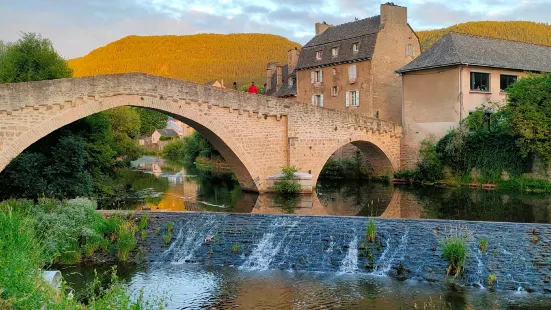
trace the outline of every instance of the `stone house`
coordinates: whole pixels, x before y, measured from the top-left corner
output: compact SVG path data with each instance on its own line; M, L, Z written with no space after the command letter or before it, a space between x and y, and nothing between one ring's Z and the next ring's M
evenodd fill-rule
M296 75L296 70L295 70L300 54L300 50L296 47L288 51L288 60L286 66L276 62L268 63L266 71L266 86L264 92L265 95L274 96L284 98L292 98L296 97L297 90Z
M488 102L504 102L506 98L505 89L513 82L531 73L551 72L551 47L454 33L449 33L413 61L396 71L402 75L403 85L403 126L404 130L402 152L402 168L412 167L417 161L419 142L428 137L441 138L451 129L459 126L460 121L468 116L470 112Z
M420 52L419 39L407 22L407 8L390 4L382 4L379 15L336 26L325 23L315 23L316 35L302 48L296 69L297 101L305 103L310 103L329 108L363 114L391 121L402 122L402 82L397 70L416 58Z
M190 126L179 120L171 117L169 117L167 121L167 125L166 128L169 129L176 131L179 136L183 136L183 137L191 135L195 130Z
M163 140L173 140L178 138L179 136L177 132L175 130L171 129L156 129L151 136L151 143L156 144Z

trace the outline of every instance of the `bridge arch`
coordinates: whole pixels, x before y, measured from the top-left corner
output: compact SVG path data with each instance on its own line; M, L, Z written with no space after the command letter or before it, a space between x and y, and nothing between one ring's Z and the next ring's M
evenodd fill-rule
M361 134L353 134L351 137L339 140L326 148L320 157L321 160L317 161L312 172L312 176L313 184L316 184L322 169L333 154L338 150L348 144L351 144L357 147L362 153L373 168L374 175L380 176L390 172L391 173L399 170L400 164L387 146L384 140L375 138L371 135Z

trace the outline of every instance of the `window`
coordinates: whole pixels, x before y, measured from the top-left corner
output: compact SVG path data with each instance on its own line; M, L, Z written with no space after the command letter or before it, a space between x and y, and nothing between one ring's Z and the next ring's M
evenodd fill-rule
M313 95L312 98L312 104L322 107L323 107L323 95Z
M320 69L321 70L311 71L311 82L312 84L317 83L321 83L322 81L322 70Z
M359 42L354 43L352 45L352 49L354 53L357 53L359 50Z
M332 57L334 57L338 56L339 50L339 48L337 47L333 47L332 50Z
M412 45L410 44L406 44L406 56L411 56L412 54Z
M507 88L517 80L518 76L513 75L509 75L501 74L500 77L500 91L502 92L506 90Z
M471 72L471 91L489 92L490 90L490 74L488 73L476 72Z
M322 58L323 53L320 49L320 51L317 51L316 54L316 58L317 60L321 60Z
M416 55L416 49L414 44L412 47L412 56L415 57Z
M288 80L288 84L289 86L293 86L294 82L293 83L293 78L289 78Z
M346 106L349 107L349 106L354 107L358 107L359 105L359 91L351 91L346 93Z
M335 68L333 68L332 71L333 76L336 76L337 74L337 69Z
M332 89L332 95L334 96L338 96L338 88L337 86L333 86Z
M356 65L350 65L348 69L349 77L349 81L350 83L354 83L355 82L357 78Z

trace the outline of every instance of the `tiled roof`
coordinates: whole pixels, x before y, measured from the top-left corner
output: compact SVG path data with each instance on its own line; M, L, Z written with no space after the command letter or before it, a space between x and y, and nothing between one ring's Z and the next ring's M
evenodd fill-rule
M399 73L464 64L464 65L488 67L537 72L551 72L551 47L518 42L498 39L453 33L449 33L429 48L429 49L407 65L397 70Z
M283 77L283 84L281 88L276 92L275 92L274 96L279 97L288 97L295 96L297 95L296 80L296 70L292 70L294 71L287 75ZM289 86L288 82L289 78L293 78L293 85Z
M157 129L161 136L169 137L173 137L178 136L178 134L175 130L171 129Z
M311 39L302 49L297 66L297 70L306 69L317 67L353 61L359 61L369 59L372 57L378 33L381 28L380 21L380 16L374 16L369 18L331 27L321 34ZM352 50L352 44L359 41L359 51L355 53ZM339 47L338 57L332 57L332 48ZM321 61L316 59L316 52L321 50L323 52Z

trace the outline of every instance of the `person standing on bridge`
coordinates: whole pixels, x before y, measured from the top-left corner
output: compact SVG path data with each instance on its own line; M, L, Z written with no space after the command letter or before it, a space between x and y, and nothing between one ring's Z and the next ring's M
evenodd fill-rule
M251 93L258 94L258 90L256 86L255 85L254 80L251 85L248 89L248 93Z

